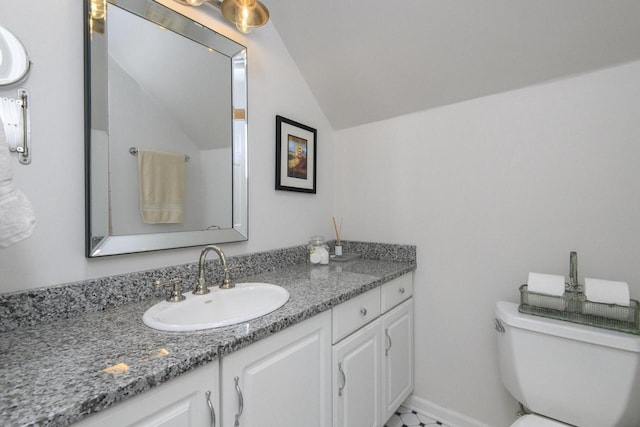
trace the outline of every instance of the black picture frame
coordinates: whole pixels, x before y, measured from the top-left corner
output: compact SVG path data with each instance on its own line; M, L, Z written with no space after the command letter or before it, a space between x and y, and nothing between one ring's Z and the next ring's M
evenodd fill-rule
M317 130L308 126L276 114L276 163L275 186L276 190L290 191L316 194L317 148Z

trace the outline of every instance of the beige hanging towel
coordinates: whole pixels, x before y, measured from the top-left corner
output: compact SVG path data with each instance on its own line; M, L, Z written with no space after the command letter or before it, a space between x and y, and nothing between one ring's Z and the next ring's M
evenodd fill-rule
M141 212L144 223L153 224L182 223L184 216L185 170L185 155L140 149L138 153L138 169Z

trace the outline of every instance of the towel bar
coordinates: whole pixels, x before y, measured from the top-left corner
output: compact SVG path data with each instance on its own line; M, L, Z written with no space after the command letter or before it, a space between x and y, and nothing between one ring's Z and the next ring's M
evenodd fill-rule
M137 156L138 154L138 149L135 147L130 147L129 151L131 155ZM185 155L185 162L188 162L190 159L191 158L187 155Z

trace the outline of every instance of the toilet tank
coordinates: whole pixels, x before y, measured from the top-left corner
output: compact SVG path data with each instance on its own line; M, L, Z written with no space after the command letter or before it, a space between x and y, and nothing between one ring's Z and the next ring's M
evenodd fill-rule
M498 302L495 309L496 329L504 329L497 334L499 363L502 381L510 393L529 410L565 423L581 427L640 427L640 336L602 329L551 319L519 313L517 303Z

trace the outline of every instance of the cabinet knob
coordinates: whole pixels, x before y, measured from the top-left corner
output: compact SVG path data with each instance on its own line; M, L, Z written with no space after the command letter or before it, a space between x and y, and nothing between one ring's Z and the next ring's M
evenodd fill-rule
M405 289L406 288L403 287L399 288L399 292L400 294L404 294L405 293Z
M360 313L362 316L366 316L367 314L367 310L366 308L362 308L360 311Z

